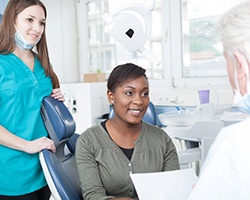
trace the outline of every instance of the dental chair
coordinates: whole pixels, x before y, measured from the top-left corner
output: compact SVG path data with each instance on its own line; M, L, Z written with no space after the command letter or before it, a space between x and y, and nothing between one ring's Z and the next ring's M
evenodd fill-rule
M42 150L39 155L40 160L43 171L44 171L45 177L52 194L52 198L55 200L83 200L81 190L76 168L75 157L75 147L76 141L79 135L75 133L75 121L66 107L63 102L57 100L51 97L45 97L42 104L41 110L41 114L43 118L44 122L46 128L50 138L54 141L56 148L56 154L47 149Z
M155 125L157 124L157 116L154 104L151 101L148 106L147 110L142 120L150 124ZM113 106L110 107L109 118L113 118L114 116L114 111Z

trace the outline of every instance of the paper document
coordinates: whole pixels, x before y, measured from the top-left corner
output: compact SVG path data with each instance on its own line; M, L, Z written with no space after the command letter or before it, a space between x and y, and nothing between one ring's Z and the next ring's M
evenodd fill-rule
M168 171L164 172L146 173L130 174L131 177L137 192L139 200L186 200L186 199L193 187L196 183L198 179L197 175L194 173L193 169L184 169L180 170Z

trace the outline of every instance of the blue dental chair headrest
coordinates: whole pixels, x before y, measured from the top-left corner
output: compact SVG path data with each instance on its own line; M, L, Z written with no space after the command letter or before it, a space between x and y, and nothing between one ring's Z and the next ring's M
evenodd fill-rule
M51 97L45 97L43 101L42 108L42 109L46 111L47 112L42 112L43 118L47 129L52 129L47 131L52 140L55 142L56 146L61 142L71 137L75 132L76 127L75 122L72 116L68 110L65 106L63 102L57 100Z
M44 149L40 152L39 157L40 161L46 180L51 191L52 196L54 200L83 200L81 190L76 167L75 158L75 149L76 141L79 135L75 133L76 125L74 120L72 116L63 102L57 100L51 97L45 97L42 104L41 110L41 114L46 128L49 136L54 142L56 147L56 154L47 149Z

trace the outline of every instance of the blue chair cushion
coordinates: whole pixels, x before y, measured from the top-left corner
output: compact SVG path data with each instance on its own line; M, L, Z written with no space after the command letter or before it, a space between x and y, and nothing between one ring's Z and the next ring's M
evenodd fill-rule
M44 149L43 151L42 149L42 154L46 163L46 166L48 170L49 174L53 181L53 183L56 188L56 189L62 200L80 200L84 199L82 197L80 185L78 178L78 176L75 161L75 156L73 155L66 159L62 162L57 158L56 154L55 154L50 151L46 149ZM45 176L46 178L46 173Z
M45 97L42 104L41 112L44 122L46 128L50 137L55 142L56 148L56 153L51 152L50 150L44 149L40 154L40 159L42 167L44 171L45 177L51 190L53 197L59 197L63 200L82 200L82 195L79 181L77 171L75 160L75 149L76 141L79 135L74 132L76 127L75 122L72 116L66 107L63 102L57 100L51 97Z
M59 143L64 140L71 137L75 132L75 128L76 128L75 122L72 116L66 107L63 102L57 100L51 97L45 97L43 101L42 109L47 111L46 112L42 112L44 123L49 123L49 125L47 128L49 134L53 140L58 140L53 142L58 143ZM52 128L54 131L54 133L51 132L53 131L49 131L48 128ZM55 133L55 136L51 135ZM51 126L53 127L48 127Z

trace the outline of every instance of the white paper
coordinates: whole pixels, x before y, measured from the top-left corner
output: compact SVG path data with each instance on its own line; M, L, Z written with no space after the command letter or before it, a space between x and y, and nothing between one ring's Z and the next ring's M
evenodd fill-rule
M186 169L170 171L162 172L148 173L144 173L132 174L130 175L135 186L139 199L140 200L186 200L186 199L194 185L195 185L198 179L192 168Z

